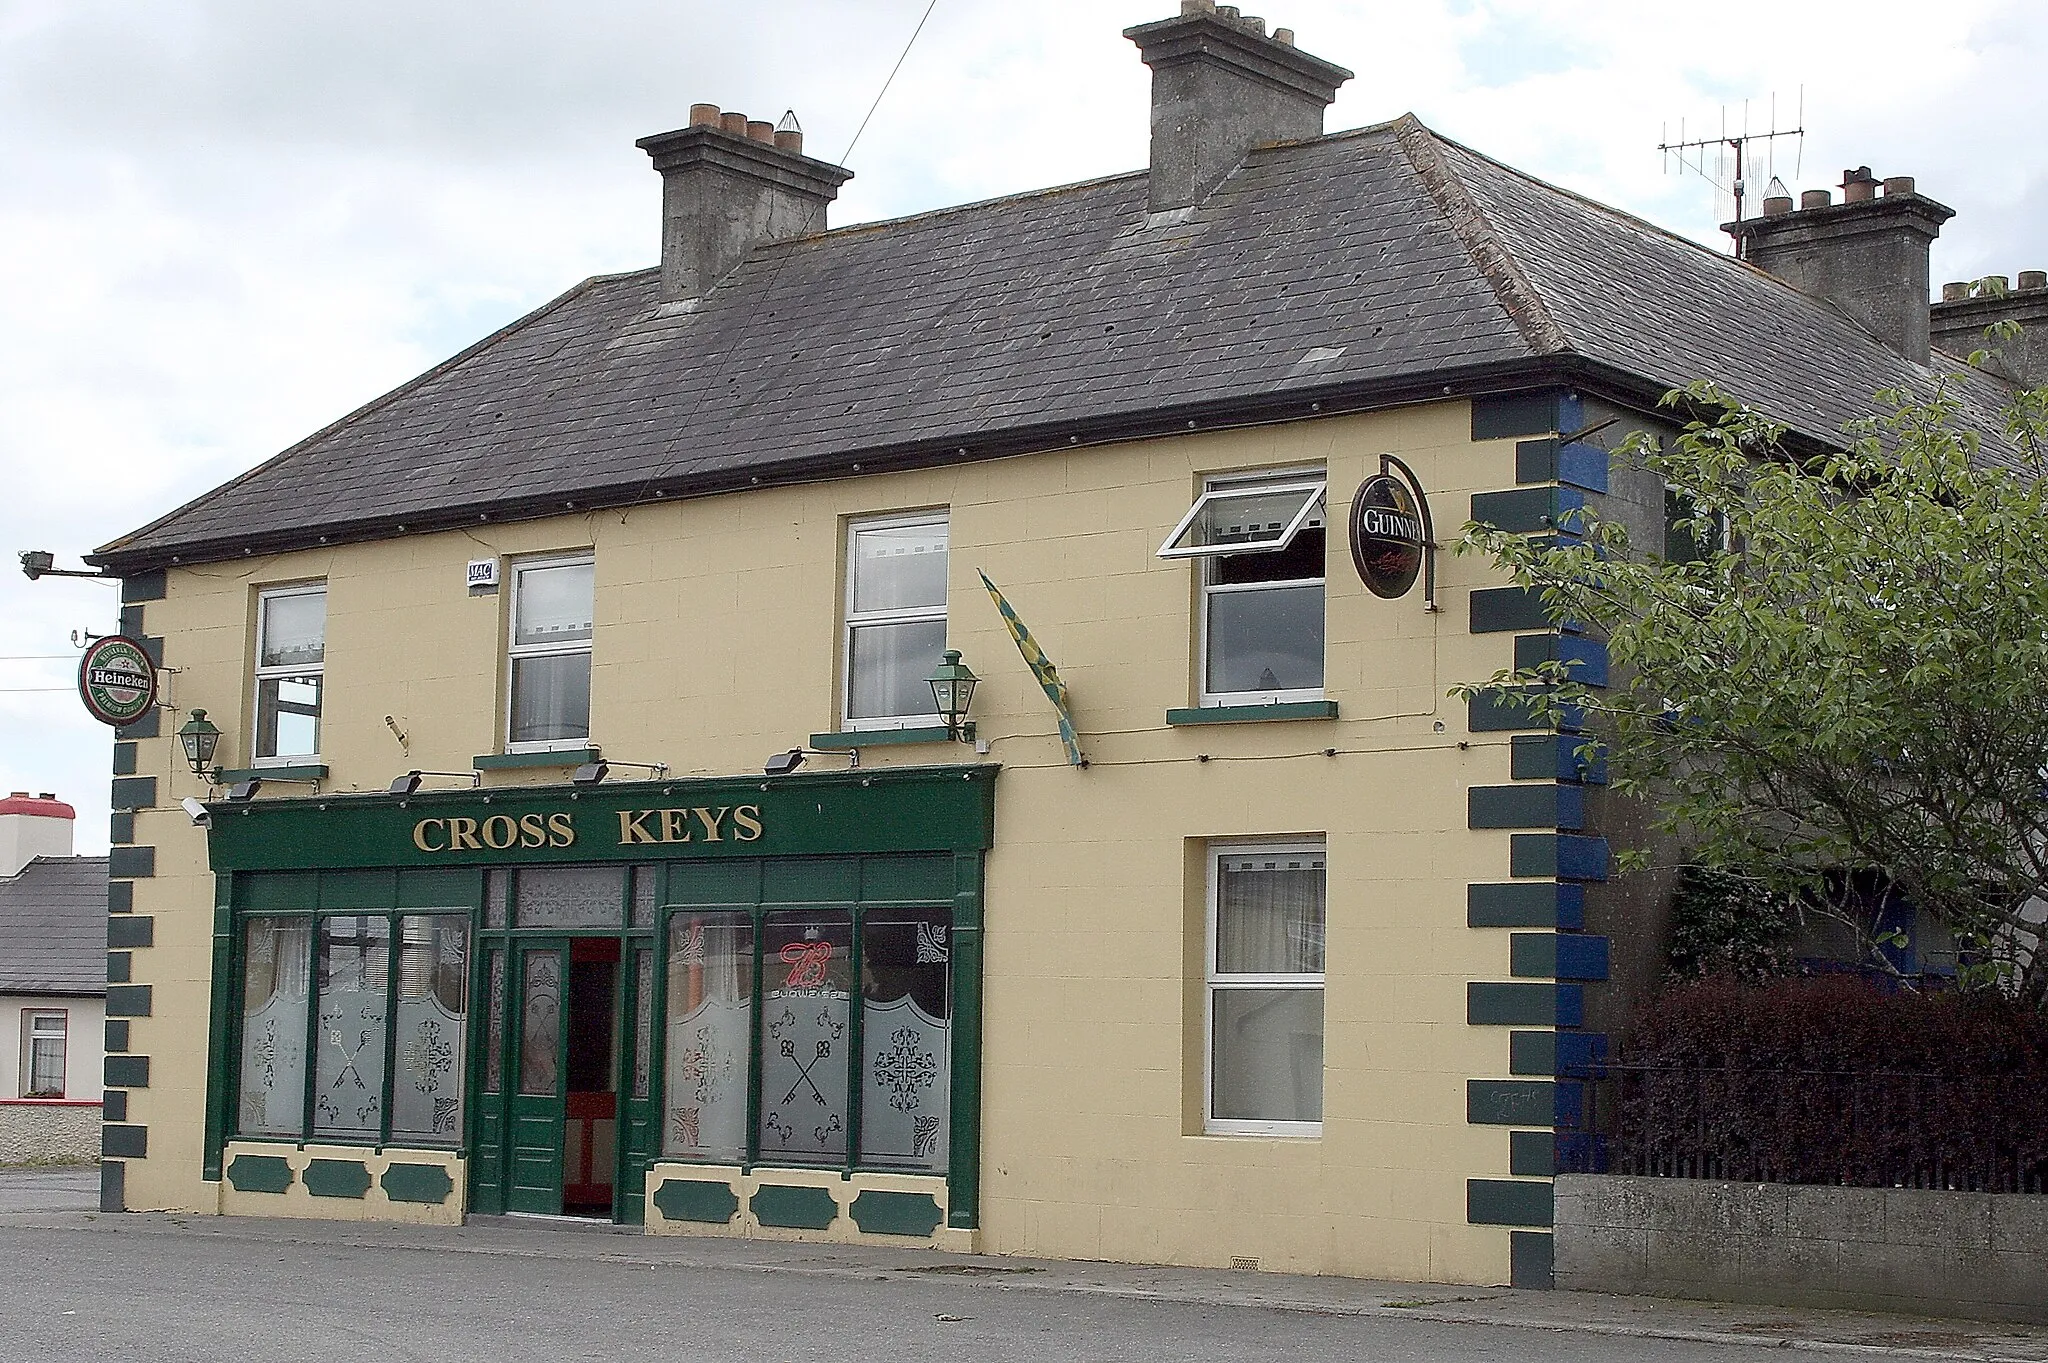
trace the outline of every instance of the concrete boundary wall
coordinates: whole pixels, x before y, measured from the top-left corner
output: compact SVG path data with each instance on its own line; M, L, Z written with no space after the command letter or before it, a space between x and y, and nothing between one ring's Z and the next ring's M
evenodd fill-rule
M1555 1273L1557 1287L1580 1290L2048 1323L2048 1195L1730 1183L1702 1180L1564 1174L1555 1183Z
M98 1160L101 1140L102 1106L96 1101L28 1100L0 1100L0 1163L78 1162L86 1163Z

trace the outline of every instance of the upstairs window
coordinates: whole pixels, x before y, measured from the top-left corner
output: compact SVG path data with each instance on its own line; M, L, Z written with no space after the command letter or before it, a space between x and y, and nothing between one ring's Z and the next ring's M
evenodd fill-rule
M589 555L527 562L514 567L509 665L508 746L515 751L580 746L588 742L594 602L594 561Z
M1321 698L1324 681L1324 582L1326 481L1319 471L1212 480L1160 549L1159 557L1199 559L1202 576L1201 639L1201 703L1207 705L1257 704Z
M1208 972L1208 1093L1206 1130L1222 1134L1314 1135L1322 1120L1326 890L1326 860L1321 843L1215 846L1210 853Z
M263 592L258 599L254 741L251 756L254 764L278 764L317 756L320 750L320 721L324 671L325 587L317 585Z
M948 518L943 514L887 518L855 523L849 531L844 651L844 712L846 729L902 728L936 722L935 702L927 680L941 661L946 644Z

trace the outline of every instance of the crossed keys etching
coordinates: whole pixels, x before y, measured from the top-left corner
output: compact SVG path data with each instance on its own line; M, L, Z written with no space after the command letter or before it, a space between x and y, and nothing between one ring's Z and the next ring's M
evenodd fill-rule
M815 1042L815 1055L807 1062L798 1058L794 1039L785 1037L780 1041L779 1054L791 1061L797 1069L797 1078L781 1102L786 1103L793 1101L799 1089L808 1086L817 1104L829 1106L828 1100L811 1076L811 1071L815 1065L830 1056L832 1048L830 1040L821 1038Z

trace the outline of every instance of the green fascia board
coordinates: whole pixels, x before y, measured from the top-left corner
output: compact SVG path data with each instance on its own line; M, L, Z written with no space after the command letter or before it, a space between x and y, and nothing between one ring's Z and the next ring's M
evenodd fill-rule
M728 1182L703 1179L664 1179L657 1188L652 1200L666 1219L720 1225L729 1223L738 1209L740 1200Z
M763 1184L755 1189L750 1202L750 1210L761 1225L783 1228L822 1230L828 1228L838 1216L837 1204L829 1189L816 1186L792 1186Z
M241 1154L234 1155L225 1172L228 1182L239 1192L283 1193L292 1185L294 1174L286 1158L279 1156Z
M585 789L556 785L418 792L405 798L379 793L269 800L215 807L208 845L215 872L325 870L548 864L600 861L667 861L983 850L993 841L996 763L811 773L780 778L751 776L612 783ZM471 819L472 845L454 849L448 830L452 819ZM484 845L484 822L502 818L500 825L501 846ZM718 837L705 837L707 819L716 823Z
M863 1233L928 1238L942 1221L942 1214L937 1199L926 1193L897 1192L868 1189L856 1196L850 1210L852 1218Z
M1550 1228L1554 1222L1554 1195L1552 1182L1546 1181L1523 1180L1469 1179L1467 1183L1468 1222L1473 1224Z
M297 782L326 781L330 768L324 764L294 764L219 770L216 774L216 783L231 784L253 779Z
M446 1168L437 1164L407 1163L392 1163L380 1178L380 1185L390 1201L430 1205L444 1205L455 1188L453 1180Z
M359 1160L331 1159L311 1159L303 1173L303 1182L308 1192L315 1197L349 1199L363 1199L373 1182L367 1166Z
M943 743L954 741L955 734L944 725L908 728L867 730L815 734L809 735L808 746L821 751L846 751L865 747ZM965 739L971 741L975 735L975 727L970 721L961 728Z
M591 746L582 748L558 750L478 755L471 759L473 769L479 771L542 768L568 768L601 761L601 749Z
M1330 699L1266 704L1172 708L1165 713L1168 726L1180 726L1302 720L1333 720L1339 717L1339 703Z

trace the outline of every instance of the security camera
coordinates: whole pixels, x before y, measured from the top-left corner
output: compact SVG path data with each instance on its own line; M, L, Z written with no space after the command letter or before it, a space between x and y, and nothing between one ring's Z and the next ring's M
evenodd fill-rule
M181 806L188 815L194 825L203 828L211 827L211 814L201 801L193 797L185 797L180 800Z

